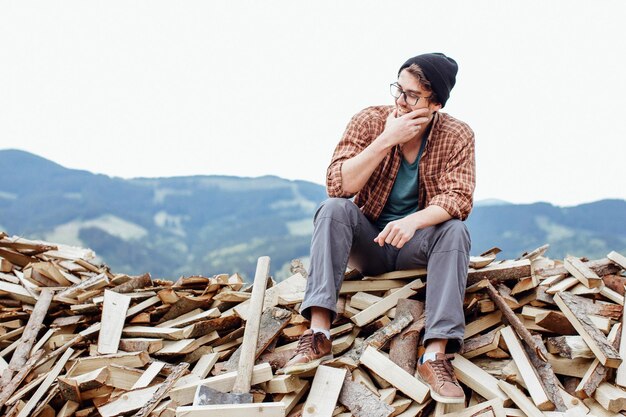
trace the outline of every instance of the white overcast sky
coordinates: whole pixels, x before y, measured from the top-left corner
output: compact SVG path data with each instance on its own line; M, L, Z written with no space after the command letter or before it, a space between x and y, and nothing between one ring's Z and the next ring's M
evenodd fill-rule
M326 165L350 117L365 106L393 103L387 88L405 59L419 53L441 51L456 59L460 67L456 85L445 111L469 123L476 133L477 175L476 199L497 198L517 203L545 201L560 205L572 205L604 198L625 198L626 111L626 1L296 1L86 1L4 1L0 2L0 148L22 148L69 167L125 178L217 174L244 176L274 175L324 184Z

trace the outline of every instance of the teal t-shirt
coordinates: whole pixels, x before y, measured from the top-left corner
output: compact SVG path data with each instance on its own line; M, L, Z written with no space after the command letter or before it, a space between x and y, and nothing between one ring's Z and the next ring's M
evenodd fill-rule
M419 162L427 139L423 139L416 160L410 164L402 157L401 164L396 178L390 194L380 215L375 224L381 231L390 222L404 217L417 211L418 207Z

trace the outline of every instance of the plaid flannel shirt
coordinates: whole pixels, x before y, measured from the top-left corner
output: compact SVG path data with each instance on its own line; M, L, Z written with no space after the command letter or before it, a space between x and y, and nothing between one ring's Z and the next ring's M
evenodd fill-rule
M440 206L454 218L465 220L473 207L473 194L475 187L475 168L474 133L468 125L447 114L436 112L434 120L419 165L419 209L432 205ZM375 221L382 211L391 191L401 163L402 154L398 145L393 148L374 171L365 185L355 196L343 190L341 171L343 162L357 155L383 132L387 117L394 106L375 106L364 109L352 118L335 150L327 172L327 192L330 197L355 197L354 201L371 221Z

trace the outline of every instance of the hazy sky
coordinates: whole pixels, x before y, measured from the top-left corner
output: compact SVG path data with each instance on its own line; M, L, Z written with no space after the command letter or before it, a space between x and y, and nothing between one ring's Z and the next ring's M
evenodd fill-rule
M48 1L0 1L0 148L20 148L67 166L125 178L206 174L257 176L269 174L324 183L326 168L333 150L351 116L366 106L393 103L388 88L404 59L423 52L442 51L456 59L460 67L455 88L444 110L467 123L476 131L477 175L476 199L498 198L518 203L541 201L570 205L606 198L626 198L626 127L625 123L626 3L622 1L293 1Z

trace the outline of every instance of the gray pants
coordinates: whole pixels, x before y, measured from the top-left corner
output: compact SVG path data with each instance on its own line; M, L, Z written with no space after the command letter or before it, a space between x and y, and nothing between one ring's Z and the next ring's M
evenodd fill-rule
M469 260L470 242L469 232L462 221L453 219L437 225L418 230L413 237L400 250L386 243L382 248L373 240L380 232L351 200L340 198L331 198L324 201L318 209L314 218L314 229L311 247L311 262L305 297L301 307L301 314L310 320L310 307L322 307L331 311L333 321L336 316L336 304L348 262L365 275L377 275L392 271L428 267L428 276L426 290L426 319L424 343L431 339L448 339L447 352L457 352L462 347L465 325L463 306Z

